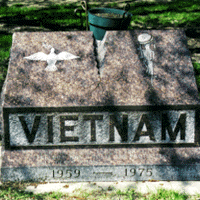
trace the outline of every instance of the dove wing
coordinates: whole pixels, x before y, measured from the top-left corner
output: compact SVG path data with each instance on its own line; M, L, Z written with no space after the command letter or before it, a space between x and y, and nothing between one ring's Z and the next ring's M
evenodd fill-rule
M66 52L62 52L58 54L56 58L58 60L68 60L72 59L79 58L79 56L76 56L70 53Z
M33 54L27 57L24 57L24 59L34 60L38 60L45 61L47 60L48 55L42 52L38 52L38 53Z

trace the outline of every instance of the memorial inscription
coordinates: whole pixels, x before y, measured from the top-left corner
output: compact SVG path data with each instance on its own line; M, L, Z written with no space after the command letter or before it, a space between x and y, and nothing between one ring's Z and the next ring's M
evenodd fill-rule
M150 180L199 180L200 174L200 146L200 117L199 96L189 52L187 48L187 39L183 30L132 30L130 31L108 31L102 41L95 41L92 32L32 32L14 33L7 76L3 89L2 104L3 131L1 181L42 181L46 180L51 182L64 181L127 181ZM34 61L23 59L38 52L43 52L44 59L49 58L49 62ZM60 56L69 52L77 58L65 61ZM44 43L51 45L52 56L49 57L49 49L44 48ZM45 71L46 67L51 69Z
M59 145L83 145L85 144L90 145L94 144L98 145L107 144L147 144L152 143L156 144L169 143L195 143L195 110L186 110L176 111L170 110L172 111L152 112L142 112L137 111L108 113L110 112L80 113L52 113L46 114L39 113L9 114L8 118L7 118L9 126L9 132L5 130L6 134L10 135L10 147L25 146L29 147L37 145L42 147L56 145L55 148Z

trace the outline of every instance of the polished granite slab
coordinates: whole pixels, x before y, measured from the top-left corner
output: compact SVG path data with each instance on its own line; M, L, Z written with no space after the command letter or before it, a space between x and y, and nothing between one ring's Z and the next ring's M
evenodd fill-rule
M132 30L130 31L108 31L102 44L94 40L92 32L23 32L14 33L7 77L3 89L2 99L3 119L2 176L2 181L31 180L66 181L101 181L124 180L199 180L199 97L192 64L187 45L187 40L183 30ZM144 33L149 34L153 37L155 45L153 64L153 77L149 76L144 61L140 55L138 36ZM37 60L25 59L39 52L43 52ZM77 58L66 60L66 54L62 52L70 53ZM55 65L55 71L47 71L48 65Z

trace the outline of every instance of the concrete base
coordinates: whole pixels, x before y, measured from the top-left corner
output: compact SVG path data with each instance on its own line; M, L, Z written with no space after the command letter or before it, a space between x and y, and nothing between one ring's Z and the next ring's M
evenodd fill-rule
M57 191L64 193L74 194L74 192L80 190L78 189L87 190L103 190L101 189L107 190L110 188L118 190L118 189L123 190L131 189L131 188L135 189L136 192L141 192L139 193L145 194L149 192L155 192L158 190L157 189L161 188L169 190L173 190L190 195L195 195L200 194L200 181L157 181L153 182L147 181L141 181L129 182L121 181L119 182L88 182L66 183L56 183L38 184L37 187L33 186L27 186L26 190L25 191L29 192L33 192L34 194L41 193ZM1 168L1 156L0 158L0 170ZM3 147L0 147L0 156L1 154L1 148Z
M187 182L185 181L168 181L170 182L164 181L150 182L146 181L140 182L123 182L119 181L121 182L89 182L67 183L54 183L40 184L36 186L38 187L32 186L27 186L26 191L32 192L36 194L37 193L41 193L57 191L64 193L72 194L74 195L79 189L88 191L95 190L95 191L102 190L113 190L111 191L118 190L125 191L128 189L135 189L135 191L144 194L151 192L155 192L160 188L169 190L173 190L181 193L191 195L195 195L200 194L200 181L196 182L192 181Z

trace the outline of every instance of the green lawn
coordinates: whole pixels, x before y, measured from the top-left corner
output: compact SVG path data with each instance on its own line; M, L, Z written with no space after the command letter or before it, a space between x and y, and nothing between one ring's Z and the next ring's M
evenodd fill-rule
M151 192L146 194L144 194L137 192L133 189L121 190L117 190L112 187L108 187L107 189L103 189L88 191L83 190L79 189L75 190L73 193L69 194L65 194L58 191L59 192L54 192L39 194L35 194L28 192L24 191L28 184L37 187L37 183L10 183L8 184L4 184L0 186L0 199L13 200L19 199L22 200L30 200L34 199L41 200L51 200L55 199L60 200L60 199L65 200L76 200L74 199L81 200L193 200L197 199L196 200L200 198L200 195L195 195L191 196L186 194L182 194L176 191L163 189L158 189L156 193ZM68 187L67 182L65 186L66 187Z

